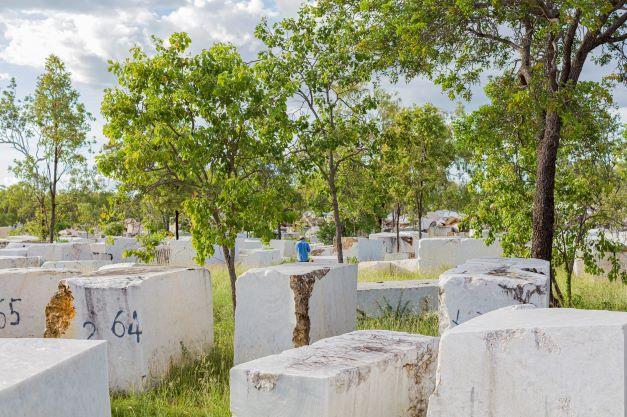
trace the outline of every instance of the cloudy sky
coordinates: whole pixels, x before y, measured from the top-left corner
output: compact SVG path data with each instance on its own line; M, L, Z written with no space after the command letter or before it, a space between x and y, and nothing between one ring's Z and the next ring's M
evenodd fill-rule
M98 113L103 89L114 84L114 80L107 71L107 60L124 58L133 45L149 45L151 36L167 37L171 32L184 31L190 33L195 51L205 48L217 41L227 41L237 45L244 56L252 57L260 46L253 34L254 27L262 16L274 19L295 14L300 4L299 0L0 0L0 86L4 87L11 76L16 78L19 94L28 94L33 90L37 75L41 72L46 56L52 53L59 55L66 63L73 76L73 80L89 110L97 117L92 134L102 144L102 121ZM422 104L430 102L446 110L451 110L457 105L440 92L440 88L425 80L420 79L386 87L397 92L405 104ZM3 147L0 151L0 185L15 181L6 170L16 155ZM623 117L627 122L627 89L621 88L614 93ZM471 103L464 103L465 108L472 109L486 102L478 86ZM599 79L606 73L598 68L588 67L585 79Z

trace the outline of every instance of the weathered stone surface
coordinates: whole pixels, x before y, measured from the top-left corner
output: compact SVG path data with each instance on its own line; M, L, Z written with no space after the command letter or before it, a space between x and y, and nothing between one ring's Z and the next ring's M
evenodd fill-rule
M14 256L41 257L43 261L78 260L87 260L92 258L91 243L50 243L46 244L40 243L23 243L19 245L23 247L13 247L0 250L0 256Z
M381 232L379 233L373 233L369 235L369 240L379 240L383 242L384 252L389 254L398 253L404 253L413 254L414 252L413 241L418 239L418 232L400 232L400 243L397 245L397 237L395 232ZM400 246L400 249L397 246Z
M40 257L4 256L0 256L0 269L21 268L31 268L40 267L42 264L42 258Z
M448 238L444 237L442 238L425 238L414 241L415 254L419 264L420 272L438 271L447 268L454 267L463 263L470 259L488 257L499 257L502 253L502 249L498 243L487 246L483 239L460 238L452 237Z
M91 245L91 249L94 255L91 259L104 260L108 260L114 263L128 262L132 262L136 261L136 257L132 256L128 257L124 256L124 252L128 250L138 249L140 245L136 238L128 237L112 237L114 238L109 238L102 242L96 243Z
M80 271L36 268L0 269L0 338L43 337L45 329L45 309L50 299L56 291L59 283L63 279L79 275Z
M374 282L359 283L357 295L357 309L359 313L368 317L376 318L388 314L403 316L409 314L419 314L430 311L436 311L438 308L438 303L439 285L437 280L409 280L407 281L396 281Z
M107 363L106 346L104 342L71 340L65 341L42 339L0 339L0 417L107 417L111 416L107 377Z
M260 239L252 238L247 238L243 237L245 238L237 238L236 241L237 245L239 249L244 250L262 249L263 245Z
M252 250L242 250L240 256L239 263L243 266L251 268L257 268L270 266L280 264L282 261L281 252L277 249L256 249Z
M318 341L310 346L288 350L282 353L239 365L230 370L231 410L236 417L422 417L426 414L427 401L434 388L438 345L438 338L387 331L358 331Z
M241 363L311 343L321 339L355 330L356 313L357 266L345 264L321 264L303 263L301 264L285 264L267 268L251 269L238 278L236 285L237 297L237 306L235 316L235 363Z
M213 321L211 281L208 271L203 268L138 267L134 268L103 271L61 281L58 292L52 297L46 311L47 317L46 337L104 340L108 341L110 386L115 391L133 391L140 390L159 380L168 371L170 364L177 364L182 358L182 349L195 354L205 351L213 344Z
M148 266L139 263L133 262L123 262L121 263L110 263L102 266L97 269L97 271L106 271L122 269L127 269Z
M511 305L522 304L532 304L538 307L548 307L550 294L549 287L549 262L536 259L521 260L516 258L510 259L500 259L472 260L442 274L439 279L440 291L440 332L444 331L487 312Z
M627 313L565 309L516 309L506 308L483 315L446 332L443 336L440 344L437 387L429 402L428 417L450 417L454 416L563 417L625 416L627 369L626 343L627 339Z
M274 239L269 242L270 246L274 249L278 249L280 252L280 256L284 258L294 258L297 256L295 246L298 241L285 239L281 240Z
M193 245L191 238L184 237L179 240L172 239L160 246L157 252L157 257L154 263L158 265L169 266L190 267L194 267L198 266L196 259L197 253ZM220 246L214 244L214 254L206 259L204 265L206 266L220 264L225 264L224 252ZM236 253L238 248L236 243Z
M384 250L383 241L379 240L371 240L367 238L357 237L342 237L342 244L343 254L345 259L354 258L361 262L366 261L378 261L383 260L384 254ZM334 247L334 253L336 252Z
M84 260L80 261L51 261L45 262L42 266L42 268L60 269L67 269L80 271L82 273L87 273L96 271L100 268L108 265L112 265L110 261L94 260Z

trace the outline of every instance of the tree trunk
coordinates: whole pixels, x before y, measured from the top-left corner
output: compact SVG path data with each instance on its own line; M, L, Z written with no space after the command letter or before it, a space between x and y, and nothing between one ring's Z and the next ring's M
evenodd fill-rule
M56 222L56 202L57 186L58 164L58 151L55 151L53 170L53 174L51 188L51 210L49 238L49 242L52 243L54 242Z
M418 227L419 231L418 236L419 240L422 239L422 227L423 207L423 194L421 190L418 195L418 200L417 204L418 212Z
M175 234L176 240L179 240L179 216L180 214L178 210L175 210Z
M397 253L400 253L400 220L401 210L400 203L397 203L396 212L396 239Z
M282 239L282 235L281 224L279 221L277 229L277 239L280 240Z
M235 315L236 303L237 302L236 295L236 281L237 277L235 267L235 249L230 249L223 244L222 248L229 275L231 290L231 295L233 310L233 315Z
M336 174L334 162L333 153L330 153L329 160L329 186L332 199L333 212L336 232L335 235L337 257L339 264L344 262L342 241L341 240L343 232L340 217L339 206L335 178Z

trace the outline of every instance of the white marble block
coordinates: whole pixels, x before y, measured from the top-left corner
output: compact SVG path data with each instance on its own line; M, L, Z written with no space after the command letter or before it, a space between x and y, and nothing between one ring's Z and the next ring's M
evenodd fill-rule
M110 417L111 413L107 377L107 356L105 342L69 340L64 341L44 339L0 339L0 417Z
M356 258L359 262L370 261L380 261L384 259L384 245L382 240L371 240L367 238L357 237L342 237L342 245L343 255L345 259L350 258Z
M309 346L288 350L282 353L239 365L233 368L230 374L231 412L236 417L425 417L428 398L434 388L438 346L438 338L396 332L371 330L354 332L322 340Z
M45 262L42 266L42 268L60 269L68 269L80 271L82 273L87 273L96 271L103 266L110 265L112 261L98 260L83 260L81 261L51 261Z
M359 313L368 317L377 318L388 314L401 316L408 315L416 315L430 311L436 311L438 308L438 300L439 288L437 280L410 280L404 281L366 282L358 284L357 301L357 309Z
M295 245L299 242L295 240L281 239L283 240L272 239L274 240L270 240L269 245L274 249L279 249L281 257L286 258L296 258L297 254L296 253Z
M213 344L213 320L211 280L208 271L203 268L138 267L127 269L107 270L61 281L57 292L51 299L46 310L47 320L46 337L104 340L108 341L110 386L115 391L135 391L143 389L162 378L168 372L170 364L181 361L183 348L193 355L206 351Z
M249 270L238 278L236 283L237 305L235 316L234 355L235 363L240 363L277 353L290 348L304 346L324 338L338 335L355 330L356 319L357 266L346 264L330 264L296 263Z
M26 248L27 254L26 256L33 257L42 257L44 261L84 260L92 259L91 243L49 243L47 244L32 244Z
M369 235L369 240L379 240L383 242L384 252L388 254L401 253L413 254L414 252L413 241L418 239L418 232L408 232L404 231L399 233L401 241L397 242L397 236L395 232L385 232L373 233Z
M57 290L59 282L63 279L79 275L79 271L36 268L23 268L19 269L12 269L0 270L0 338L43 337L46 325L45 309L50 299Z
M550 286L550 265L547 261L535 259L522 260L517 258L509 259L500 259L472 260L442 274L439 279L440 293L439 301L440 325L441 334L446 330L487 312L511 305L524 304L531 304L541 308L549 306Z
M428 417L486 416L529 417L533 416L552 417L622 417L626 415L627 393L627 313L568 309L522 309L504 308L471 320L447 332L442 336L439 353L437 387L429 402Z
M106 239L102 242L91 244L91 248L93 255L91 259L108 260L114 263L128 262L132 262L136 261L136 257L133 256L127 257L123 254L128 250L138 249L140 246L136 238L126 237L121 237L111 237Z
M21 268L29 268L40 267L42 264L42 257L12 256L0 256L0 269Z
M256 249L252 250L242 250L239 262L243 267L255 268L266 267L279 264L282 262L281 252L277 249Z
M454 267L463 263L470 259L486 257L501 257L502 250L498 241L488 246L483 239L479 239L452 237L442 237L440 238L431 238L415 239L414 242L415 253L418 260L420 271L426 273L435 271L438 272L444 269Z
M157 256L154 263L159 265L174 266L195 267L199 265L196 261L197 252L193 245L191 238L184 237L179 240L172 239L160 246L157 252ZM222 248L218 245L214 245L214 254L206 259L204 265L208 266L218 264L225 265L225 259ZM237 243L236 245L236 253L237 251Z

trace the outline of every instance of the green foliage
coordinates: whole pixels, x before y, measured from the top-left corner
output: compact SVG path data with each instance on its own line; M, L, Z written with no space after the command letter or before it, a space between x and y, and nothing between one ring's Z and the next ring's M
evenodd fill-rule
M156 258L158 246L163 243L168 234L164 231L160 231L138 236L139 249L124 250L123 257L127 258L134 256L138 258L142 263L149 264Z
M317 234L319 240L326 245L330 245L333 244L336 233L335 223L331 221L324 221L319 227Z

